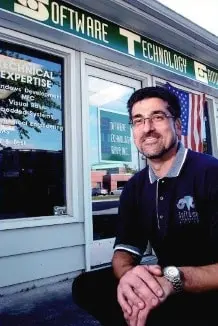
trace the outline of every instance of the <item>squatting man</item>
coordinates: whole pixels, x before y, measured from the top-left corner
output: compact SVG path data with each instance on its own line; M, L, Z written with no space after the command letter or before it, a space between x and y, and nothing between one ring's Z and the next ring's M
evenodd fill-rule
M82 274L73 284L73 293L76 302L91 313L104 325L128 325L133 326L156 325L166 325L171 326L186 325L217 325L216 318L218 291L218 160L209 155L198 153L184 147L179 140L181 136L181 110L178 98L167 89L160 87L149 87L135 91L128 101L129 117L133 132L134 142L138 149L147 159L148 163L147 167L135 174L126 184L120 198L117 233L114 247L115 251L112 260L113 274L111 269ZM149 240L156 254L158 261L158 265L142 265L140 262Z

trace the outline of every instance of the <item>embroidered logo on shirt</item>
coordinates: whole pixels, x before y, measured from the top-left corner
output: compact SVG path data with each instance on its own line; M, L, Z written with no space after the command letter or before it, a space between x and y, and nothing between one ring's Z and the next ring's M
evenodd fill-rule
M192 196L185 196L178 201L177 204L179 220L179 223L182 224L199 223L199 217L197 212L195 208L195 204Z

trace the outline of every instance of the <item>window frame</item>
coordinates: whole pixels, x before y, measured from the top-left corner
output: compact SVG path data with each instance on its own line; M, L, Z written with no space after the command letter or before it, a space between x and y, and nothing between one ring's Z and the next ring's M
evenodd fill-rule
M121 75L123 79L132 79L142 83L142 87L151 86L152 84L152 76L147 74L116 63L83 53L81 55L81 86L83 91L82 94L82 113L83 147L83 161L84 165L83 176L84 212L85 224L85 243L86 271L92 270L92 250L99 249L105 257L108 254L107 247L112 246L114 242L114 238L99 240L93 240L92 219L92 204L90 194L91 184L90 163L88 154L89 150L88 146L89 142L90 128L88 119L89 115L88 90L87 66L99 70L97 74L94 74L95 77L104 78L104 70L111 74ZM140 170L144 167L145 162L141 160L140 163ZM117 78L110 77L110 81L117 82ZM128 80L126 84L128 87Z
M29 217L13 219L4 219L0 220L0 231L4 230L53 225L71 223L75 221L79 221L79 210L78 199L79 195L77 178L78 172L77 156L79 152L77 138L77 130L78 106L80 106L76 78L79 73L76 67L76 52L71 49L27 35L1 27L0 28L0 40L11 44L15 44L32 49L37 49L42 52L49 54L51 53L63 59L64 75L64 88L63 92L64 98L64 110L63 114L64 118L64 144L63 149L65 165L65 189L67 214L58 216L54 215L47 216Z

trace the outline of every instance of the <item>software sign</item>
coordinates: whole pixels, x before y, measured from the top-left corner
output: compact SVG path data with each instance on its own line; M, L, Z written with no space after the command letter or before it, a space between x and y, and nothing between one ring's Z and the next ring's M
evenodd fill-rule
M131 132L129 122L128 115L109 111L101 109L99 109L99 140L100 162L132 162L131 145Z

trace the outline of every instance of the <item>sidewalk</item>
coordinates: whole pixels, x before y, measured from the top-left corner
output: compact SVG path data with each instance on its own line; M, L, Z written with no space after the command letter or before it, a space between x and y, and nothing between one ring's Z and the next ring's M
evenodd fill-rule
M49 326L84 326L88 325L93 326L100 326L99 322L78 307L72 302L71 291L72 280L70 280L46 286L36 288L28 291L6 296L0 298L0 326L30 326L34 325Z
M11 295L0 297L0 326L76 326L101 326L100 323L87 313L73 303L71 293L72 280L67 280L65 281L45 286L35 288L25 292L22 292ZM156 256L145 256L142 260L144 264L152 264L156 263Z

